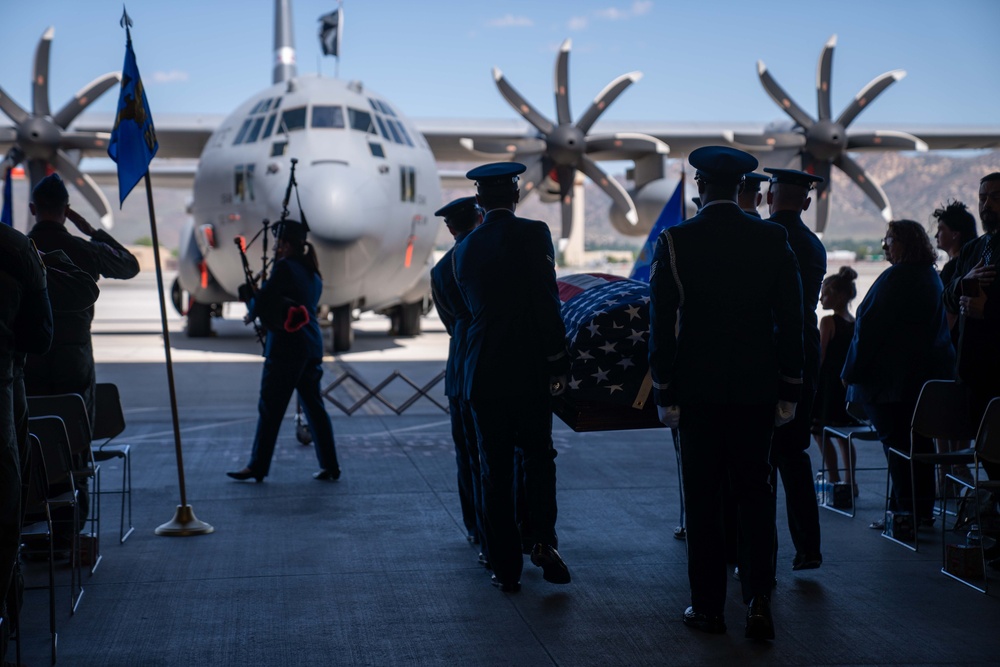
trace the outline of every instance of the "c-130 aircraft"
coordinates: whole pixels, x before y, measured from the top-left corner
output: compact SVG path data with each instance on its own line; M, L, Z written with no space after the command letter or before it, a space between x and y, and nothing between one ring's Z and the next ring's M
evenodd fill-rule
M641 74L635 71L612 80L574 122L568 105L568 39L557 54L555 76L556 118L549 120L514 89L499 70L493 70L497 88L523 120L474 120L410 121L388 100L359 82L296 74L289 0L275 0L275 63L271 85L244 102L224 120L158 119L159 158L201 158L194 176L192 219L182 234L179 275L173 289L175 306L186 316L189 336L210 336L212 316L221 316L223 303L234 301L245 274L233 240L253 238L265 218L275 222L284 205L292 157L298 160L299 195L288 200L290 218L307 217L325 281L321 302L333 317L333 351L350 349L352 311L371 310L389 315L393 334L419 334L421 316L429 305L429 267L439 224L432 212L442 203L436 161L517 160L529 165L521 183L522 194L537 191L543 200L561 202L562 216L561 249L576 241L582 250L582 230L576 223L583 206L573 187L578 171L589 177L612 198L608 217L619 233L645 236L674 188L664 177L667 152L678 157L706 144L729 145L756 153L766 166L796 166L828 177L817 198L816 232L822 232L827 220L830 169L835 165L861 187L884 216L892 216L885 194L848 155L847 151L994 148L1000 145L1000 127L954 129L931 127L908 132L847 128L857 115L904 73L898 69L875 78L836 119L831 114L829 91L834 37L825 44L817 71L818 114L815 120L793 101L760 62L757 71L767 93L791 119L792 123L707 125L649 122L599 123L599 117ZM39 43L35 59L33 113L26 112L0 90L0 108L16 125L0 129L0 149L12 149L15 161L26 161L34 184L52 165L80 190L108 226L111 209L90 176L81 172L69 155L103 156L112 120L96 116L74 119L119 77L113 73L94 80L54 115L48 108L48 56L53 32L49 28ZM632 160L630 190L608 177L597 163L602 160ZM261 242L248 251L252 272L261 271ZM161 172L183 183L190 173L168 167ZM158 162L153 162L154 181L159 182Z

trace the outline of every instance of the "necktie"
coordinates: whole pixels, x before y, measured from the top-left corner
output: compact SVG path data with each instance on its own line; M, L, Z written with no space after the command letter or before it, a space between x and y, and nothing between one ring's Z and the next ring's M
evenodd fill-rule
M982 262L987 265L992 263L995 248L994 247L994 243L996 235L995 233L987 235L988 239L982 255Z

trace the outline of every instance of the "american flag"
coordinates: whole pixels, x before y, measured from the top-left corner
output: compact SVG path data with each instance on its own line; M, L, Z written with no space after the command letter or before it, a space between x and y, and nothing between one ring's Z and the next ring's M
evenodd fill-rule
M568 393L570 400L618 404L632 406L648 371L649 303L649 284L605 274L573 274L559 279L558 284L571 364Z

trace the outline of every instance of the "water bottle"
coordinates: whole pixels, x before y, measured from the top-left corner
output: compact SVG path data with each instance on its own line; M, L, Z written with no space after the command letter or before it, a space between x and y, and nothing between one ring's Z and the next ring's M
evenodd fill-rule
M816 494L817 504L821 505L825 503L827 482L826 482L824 473L821 471L817 473L814 484L814 489Z
M972 524L969 531L966 536L966 545L969 547L973 547L978 548L982 546L982 535L978 524Z

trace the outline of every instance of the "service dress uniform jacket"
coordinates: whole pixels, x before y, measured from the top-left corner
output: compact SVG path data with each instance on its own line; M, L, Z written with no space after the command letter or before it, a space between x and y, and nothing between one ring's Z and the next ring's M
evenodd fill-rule
M693 218L662 233L655 252L650 285L650 364L657 406L680 406L679 431L688 536L688 565L695 613L723 614L727 577L722 502L724 485L729 484L739 506L739 562L744 601L771 594L775 502L770 484L768 457L777 400L797 401L801 387L802 352L802 295L796 262L783 227L745 214L733 201L708 202Z
M61 393L77 393L83 396L92 424L95 416L93 388L95 381L95 371L91 339L91 326L95 309L91 306L82 310L56 312L54 341L51 348L46 355L29 355L25 368L26 389L29 395L45 395ZM132 279L139 271L139 264L135 257L104 230L97 230L90 240L71 234L62 223L40 220L33 226L28 235L43 252L63 251L74 265L88 274L95 282L100 277L122 279Z
M450 336L448 357L446 362L444 391L449 400L449 411L453 440L455 445L459 493L464 525L470 538L480 542L482 531L479 452L471 406L462 396L467 330L471 316L463 300L453 269L454 246L448 250L431 270L432 294L437 311ZM461 232L454 237L456 246L468 236L469 232Z
M326 410L320 390L322 371L322 338L317 317L317 308L322 289L322 279L298 258L287 258L276 261L271 275L248 305L249 316L260 316L268 331L264 351L265 357L258 408L259 418L250 461L247 467L262 479L268 474L282 420L293 392L298 391L299 400L305 413L320 467L324 470L339 471L331 420ZM290 323L289 307L305 307L309 322L291 332L284 324Z
M568 373L564 325L561 315L554 266L554 248L547 224L517 217L508 209L495 209L488 212L482 224L454 248L454 273L471 317L468 330L462 394L471 404L479 438L485 537L494 574L502 582L518 582L523 565L522 541L556 546L555 452L551 434L552 421L549 378ZM525 492L533 536L519 535L512 498L515 449L523 454Z

